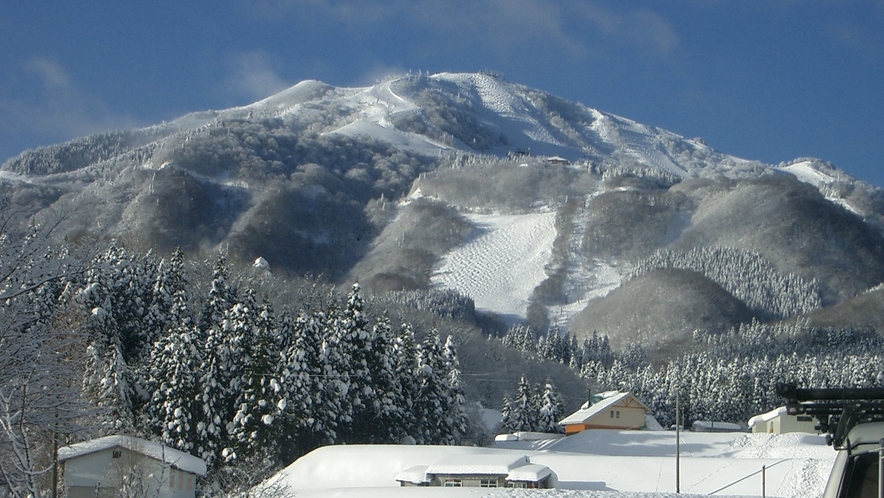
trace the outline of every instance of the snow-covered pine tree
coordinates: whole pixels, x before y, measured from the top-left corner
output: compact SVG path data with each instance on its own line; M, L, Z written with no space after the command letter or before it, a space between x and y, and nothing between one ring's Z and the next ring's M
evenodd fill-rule
M203 349L203 356L200 368L200 383L202 390L199 400L201 405L202 413L197 426L197 438L196 453L212 468L220 462L221 452L226 444L226 425L232 418L232 406L235 394L233 383L235 379L231 367L231 343L225 321L230 319L230 310L237 305L235 291L227 284L228 276L225 259L222 255L215 263L209 298L204 306L199 326L200 340L197 344Z
M445 444L456 444L470 432L469 420L464 409L464 393L460 378L461 374L459 361L453 336L449 335L446 340L443 350L443 355L448 373L449 394L448 398L449 402L448 413L451 430L451 435Z
M187 288L180 286L172 296L172 304L166 322L168 331L154 344L149 362L147 383L152 396L145 408L145 417L147 425L160 439L162 443L188 453L193 452L198 438L197 427L202 415L202 405L199 401L201 391L199 370L202 362L202 350L195 342L197 332L188 308Z
M175 300L175 294L182 291L184 297L189 298L188 291L189 284L186 272L183 251L178 247L168 260L164 259L157 265L156 276L151 290L152 298L148 310L147 321L150 327L159 334L151 339L151 345L171 328L176 327L177 323L169 327L169 323L173 318L173 308L180 305Z
M406 435L404 415L404 399L396 375L397 361L394 348L394 339L391 325L388 317L382 316L377 320L372 329L368 367L371 375L373 395L371 398L372 404L366 414L370 416L367 420L374 428L371 432L371 441L379 443L393 443L398 442Z
M418 373L419 351L411 325L407 323L402 323L396 338L394 347L395 361L395 377L399 394L401 398L399 405L402 409L402 427L404 432L403 436L409 436L416 439L420 433L420 429L414 408L419 395L419 377Z
M283 397L279 404L283 420L283 438L279 445L280 457L283 461L290 461L321 445L334 443L336 436L338 400L337 391L330 387L323 360L322 353L325 331L325 315L321 313L309 313L301 311L292 325L292 338L288 348L284 353L285 357L281 383L283 390Z
M564 417L564 402L562 397L551 380L547 377L541 397L540 410L538 422L536 427L538 431L552 433L559 433L563 432L563 428L558 422Z
M418 395L414 404L414 409L420 431L418 442L425 444L444 444L456 438L447 411L451 406L451 391L449 383L449 374L437 331L435 327L422 342L419 350L418 373Z
M277 365L280 360L280 353L277 349L276 326L272 305L265 299L256 316L254 326L249 334L248 327L242 330L251 336L241 340L243 348L240 361L245 362L242 366L240 389L234 407L235 411L230 431L230 439L226 459L230 461L263 462L274 456L273 445L280 423L276 421L282 396L282 387L276 375ZM249 289L243 303L246 307L254 305L253 290Z
M526 377L522 376L520 379L516 395L512 403L511 408L512 431L534 431L537 420L537 414L535 408L535 403L532 398L534 397L531 387Z
M354 283L347 297L347 301L343 309L330 308L328 315L329 344L328 342L330 366L338 376L341 388L342 414L348 422L339 426L338 435L341 440L351 443L371 443L375 429L375 420L376 413L374 383L369 363L372 352L371 346L374 330L370 328L364 309L364 304L358 283Z
M509 433L515 432L519 429L516 428L513 411L513 400L507 395L505 395L502 403L501 414L502 417L500 425L500 429L502 432Z
M133 432L135 425L132 399L134 395L131 390L133 384L131 373L123 357L122 350L118 341L103 345L100 341L94 341L87 348L83 387L85 397L99 409L98 416L101 425L100 434L107 435Z

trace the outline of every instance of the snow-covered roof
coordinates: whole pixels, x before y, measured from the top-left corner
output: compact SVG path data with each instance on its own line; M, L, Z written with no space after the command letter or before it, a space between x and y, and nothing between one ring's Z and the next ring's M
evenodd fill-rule
M428 465L416 465L418 466L411 467L396 474L395 477L396 481L413 483L416 484L422 484L431 482L431 480L428 476L427 471Z
M538 482L553 473L546 465L532 464L527 456L506 452L496 453L468 454L464 453L447 455L431 465L417 465L406 469L396 474L395 481L422 484L431 482L436 475L452 476L485 476L489 475L506 476L506 480Z
M612 394L607 392L600 395L609 395L591 405L585 403L580 409L559 422L560 425L575 424L579 424L584 422L588 419L601 412L627 397L632 395L627 392L619 392ZM644 407L642 403L636 400L640 405Z
M749 419L748 424L750 428L758 424L767 422L787 413L786 407L780 407L768 412L763 414L757 415Z
M557 439L565 437L565 434L556 434L544 432L518 431L517 432L506 434L500 434L495 436L495 441L531 441Z
M527 464L515 468L510 471L506 478L508 481L533 482L538 482L550 475L552 472L550 468L546 466L537 464Z
M129 436L111 435L62 447L58 451L58 458L60 462L112 448L118 447L135 452L165 463L180 470L203 476L207 474L206 464L202 459L172 448L146 440Z
M436 475L508 475L512 469L529 463L527 456L504 453L498 454L459 454L447 456L428 466L426 473Z

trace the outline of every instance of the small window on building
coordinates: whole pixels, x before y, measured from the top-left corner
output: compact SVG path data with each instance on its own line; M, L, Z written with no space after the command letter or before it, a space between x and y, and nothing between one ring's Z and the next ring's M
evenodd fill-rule
M462 479L446 478L443 483L444 488L445 487L462 487Z
M507 483L507 487L512 488L526 488L528 487L526 482L515 482L511 481Z
M802 422L811 422L813 421L813 417L811 416L797 416L797 421Z
M481 479L480 482L480 487L485 488L494 488L498 487L498 480L496 479Z
M120 450L114 450L112 453L112 458L116 458L115 459L123 457L122 456L122 451Z
M620 412L618 411L616 411L616 417L618 420L620 416Z
M614 418L614 412L612 409L610 412L610 417L613 418Z

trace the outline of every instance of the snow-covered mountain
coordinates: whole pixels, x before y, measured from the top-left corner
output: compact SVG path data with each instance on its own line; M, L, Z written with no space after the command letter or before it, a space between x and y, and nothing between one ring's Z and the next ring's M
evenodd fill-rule
M708 147L702 139L689 139L483 73L396 76L367 88L341 88L309 80L248 106L196 113L148 128L99 134L24 153L0 167L0 196L24 218L41 219L64 212L69 241L116 238L130 245L167 251L179 246L194 254L222 249L247 262L263 256L273 269L328 275L341 283L357 279L373 291L451 287L475 299L478 308L500 314L507 323L525 320L540 328L553 324L580 334L595 331L612 335L615 344L676 340L696 329L722 331L750 320L782 320L870 298L862 293L884 281L884 193L817 159L801 159L775 166L731 156ZM850 325L877 326L871 305L863 304L848 315L835 311L825 319Z

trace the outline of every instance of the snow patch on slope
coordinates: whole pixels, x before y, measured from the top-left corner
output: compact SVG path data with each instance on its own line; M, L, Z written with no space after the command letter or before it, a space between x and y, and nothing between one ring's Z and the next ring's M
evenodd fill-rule
M831 195L831 191L827 188L841 179L838 177L816 166L814 160L804 160L785 166L776 169L786 172L793 175L799 180L803 182L814 186L830 201L843 207L852 213L862 216L862 213L848 203L842 198Z
M453 288L473 299L477 308L512 317L525 318L529 299L534 288L546 277L544 267L550 258L552 246L556 236L554 211L521 215L467 215L468 219L479 228L479 233L473 240L449 253L443 260L440 268L433 274L432 281L435 286Z

